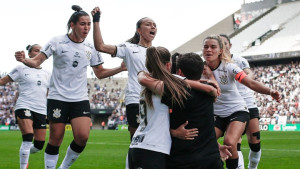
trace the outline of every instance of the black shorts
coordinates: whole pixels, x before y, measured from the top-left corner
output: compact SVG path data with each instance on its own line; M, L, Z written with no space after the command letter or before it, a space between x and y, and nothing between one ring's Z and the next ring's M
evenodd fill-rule
M249 108L250 118L250 120L256 118L258 118L258 121L260 119L259 112L258 108Z
M139 112L139 104L137 103L132 103L134 104L130 104L126 105L126 113L128 124L129 127L138 128L139 124L137 118L138 120Z
M19 109L15 110L16 123L18 124L18 119L31 119L33 122L33 129L46 129L46 115L45 115L38 113L35 112L28 109Z
M165 169L166 167L166 159L167 155L163 153L139 148L130 148L128 154L128 159L129 169Z
M50 99L48 99L47 106L47 114L49 121L57 123L68 123L73 119L79 117L91 117L90 109L90 105L88 100L81 101L77 102L68 102Z
M222 118L218 116L215 117L215 124L214 122L215 127L216 127L225 133L226 130L228 125L232 122L234 121L247 122L247 125L249 120L250 116L249 118L249 113L245 111L238 111L234 113L227 117L223 118Z

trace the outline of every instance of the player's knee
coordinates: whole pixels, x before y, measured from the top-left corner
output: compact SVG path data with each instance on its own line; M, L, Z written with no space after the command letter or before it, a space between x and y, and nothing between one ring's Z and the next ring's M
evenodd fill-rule
M261 142L254 144L249 143L249 146L252 151L256 152L260 151L261 148L260 143Z
M236 148L237 146L237 142L232 139L228 138L225 138L224 141L224 145L231 146L232 148Z
M260 140L260 131L256 132L255 132L251 134L252 138L255 138L256 140Z
M34 147L35 147L40 150L42 150L44 145L45 141L42 141L34 140Z

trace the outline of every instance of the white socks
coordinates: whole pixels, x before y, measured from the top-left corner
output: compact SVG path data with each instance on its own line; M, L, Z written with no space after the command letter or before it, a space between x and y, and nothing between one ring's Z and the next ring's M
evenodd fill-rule
M32 144L31 148L30 149L30 154L32 154L36 153L40 151L40 149L38 149Z
M237 151L238 153L239 158L238 163L238 168L236 169L244 169L244 160L243 155L241 151Z
M45 169L56 169L56 165L58 160L59 154L55 155L51 155L46 153L44 153Z
M261 154L261 150L260 150L257 152L255 152L250 149L249 154L249 161L248 168L251 169L257 169L258 164L260 160Z
M128 154L127 152L126 161L126 162L125 166L126 164L125 169L129 169Z
M78 157L79 157L80 153L78 153L74 151L70 148L70 145L67 150L67 152L65 157L60 167L60 169L69 169L71 165L75 162Z
M29 158L30 152L30 148L32 144L32 142L23 141L21 145L19 153L20 157L20 169L26 169Z

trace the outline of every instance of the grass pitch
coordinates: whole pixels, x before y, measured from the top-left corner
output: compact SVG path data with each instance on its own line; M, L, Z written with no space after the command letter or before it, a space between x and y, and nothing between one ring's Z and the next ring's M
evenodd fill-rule
M72 165L71 169L124 169L126 156L129 144L129 135L128 131L100 130L91 130L91 131L88 143L85 149L76 162ZM261 136L262 154L261 161L258 168L261 169L293 169L300 166L300 132L270 132L262 131ZM21 139L22 139L20 131L0 131L0 169L15 169L19 168L19 150L21 143ZM44 169L44 148L42 151L36 154L31 154L29 161L29 169ZM66 131L64 140L60 149L60 154L57 167L60 165L65 155L67 147L73 139L71 131ZM245 164L246 167L248 163L248 157L249 147L245 136L243 136L242 148Z

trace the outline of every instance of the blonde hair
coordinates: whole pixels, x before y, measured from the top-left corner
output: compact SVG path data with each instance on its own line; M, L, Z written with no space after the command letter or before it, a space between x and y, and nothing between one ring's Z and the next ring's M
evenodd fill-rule
M218 35L209 35L211 36L207 36L203 41L203 42L208 39L212 39L217 40L219 46L222 51L223 52L219 55L220 59L226 63L233 63L232 59L231 58L230 52L227 50L226 49L225 44L222 38Z

